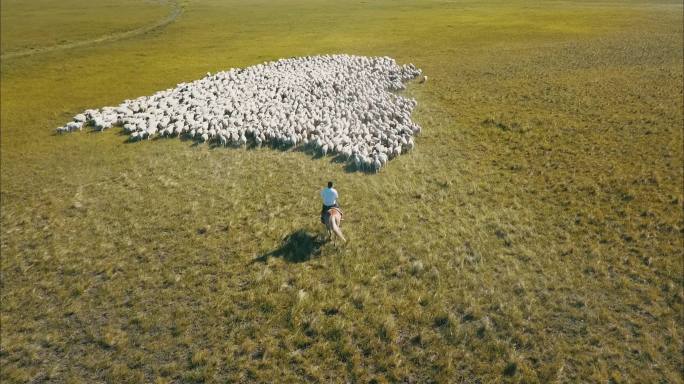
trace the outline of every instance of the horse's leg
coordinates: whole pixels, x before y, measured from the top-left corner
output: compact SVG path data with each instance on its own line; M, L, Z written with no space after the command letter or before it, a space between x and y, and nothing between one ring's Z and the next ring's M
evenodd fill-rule
M332 218L331 219L332 229L337 236L344 242L346 242L346 240L341 231L340 227L339 226L340 220L340 216L339 214Z

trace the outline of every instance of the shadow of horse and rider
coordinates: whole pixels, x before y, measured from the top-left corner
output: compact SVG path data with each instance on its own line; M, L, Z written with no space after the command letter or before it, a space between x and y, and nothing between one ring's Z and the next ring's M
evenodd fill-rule
M288 262L294 263L305 262L320 254L322 247L328 242L338 238L344 242L347 242L341 231L340 226L342 219L342 211L335 207L326 212L323 217L324 224L326 225L327 237L321 234L300 229L286 236L278 248L270 252L260 255L251 262L265 262L271 257L279 257Z
M288 262L293 263L299 263L307 261L316 256L320 255L321 249L328 241L325 237L318 233L311 232L304 229L300 229L291 233L284 238L280 246L274 250L261 255L253 260L253 262L265 262L272 257L279 257Z

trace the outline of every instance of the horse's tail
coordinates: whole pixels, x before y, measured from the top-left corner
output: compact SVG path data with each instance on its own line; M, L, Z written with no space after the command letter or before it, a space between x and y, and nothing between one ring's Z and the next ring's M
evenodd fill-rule
M333 232L344 242L346 242L346 240L342 233L340 228L339 225L339 221L341 217L341 216L338 211L337 215L331 214L330 218L329 218L332 229Z

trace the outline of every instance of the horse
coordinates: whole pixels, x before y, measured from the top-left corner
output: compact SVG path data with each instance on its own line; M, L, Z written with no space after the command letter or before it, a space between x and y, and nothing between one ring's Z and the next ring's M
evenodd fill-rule
M340 227L340 223L342 219L341 209L334 207L328 210L325 216L325 222L326 228L328 232L328 239L331 239L333 233L338 237L344 242L347 242L341 231Z

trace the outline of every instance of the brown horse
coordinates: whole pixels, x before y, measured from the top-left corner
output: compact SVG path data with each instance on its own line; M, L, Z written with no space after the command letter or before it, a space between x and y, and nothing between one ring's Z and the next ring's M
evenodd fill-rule
M342 233L340 228L340 224L342 219L342 215L339 208L334 207L329 209L325 217L325 222L326 228L328 232L328 238L331 239L333 233L338 237L344 242L346 242L346 240Z

